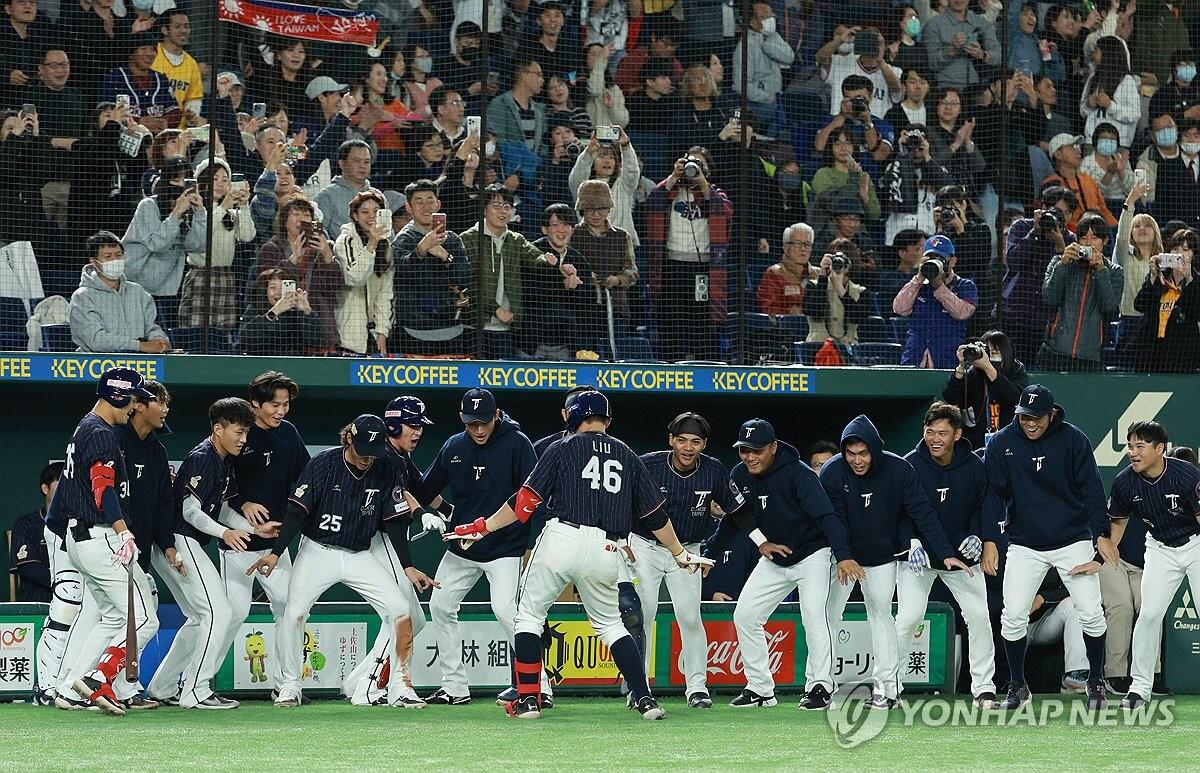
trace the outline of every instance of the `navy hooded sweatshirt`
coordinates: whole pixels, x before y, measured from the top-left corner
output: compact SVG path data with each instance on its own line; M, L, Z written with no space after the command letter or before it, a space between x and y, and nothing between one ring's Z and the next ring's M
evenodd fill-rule
M934 460L924 442L920 442L905 458L913 468L924 491L938 517L945 536L955 551L954 555L968 565L975 564L956 550L967 536L975 535L985 542L996 542L999 535L999 523L1003 518L1003 506L989 490L984 462L973 453L970 441L962 437L955 445L952 459L949 465L943 466ZM909 519L902 525L902 539L916 538L925 541L926 537Z
M134 535L139 552L138 562L144 571L150 571L151 545L157 546L163 552L174 547L174 497L172 487L172 473L165 448L159 438L161 433L152 431L145 439L141 439L130 422L115 429L124 456L130 486L127 513L129 517L128 527Z
M768 541L789 547L793 552L788 556L773 556L773 562L781 566L793 566L822 548L831 547L836 561L852 558L844 523L837 518L834 508L816 476L808 466L800 462L799 452L791 445L780 441L773 464L761 475L752 475L741 462L731 470L731 478L746 499L746 506L740 508L730 517L745 531L761 530Z
M1065 411L1056 403L1053 417L1045 433L1036 440L1028 440L1019 423L1019 418L993 435L987 449L985 465L991 490L1007 507L1006 534L1010 543L1039 551L1054 550L1082 540L1092 540L1105 534L1108 527L1106 496L1090 443L1082 431L1065 421Z
M901 528L906 512L924 538L924 546L936 560L932 565L940 567L945 559L955 556L938 519L911 465L903 457L884 451L882 438L868 417L862 414L851 421L843 431L839 446L843 451L826 462L820 471L820 479L840 519L846 524L853 556L863 567L884 565L904 558L910 545L902 539ZM845 446L855 439L868 445L872 459L865 476L856 475L844 458Z
M536 463L532 444L517 422L502 413L491 436L481 447L464 431L449 437L420 482L431 496L441 492L446 500L453 502L453 512L448 529L490 516L502 507L525 482ZM457 555L478 562L523 555L530 538L530 524L517 521L478 541L465 551L456 540L448 543L448 549Z

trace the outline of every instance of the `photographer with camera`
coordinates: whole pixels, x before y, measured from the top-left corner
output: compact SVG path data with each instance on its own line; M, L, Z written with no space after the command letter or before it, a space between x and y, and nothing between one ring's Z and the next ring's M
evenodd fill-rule
M1101 215L1090 213L1080 219L1076 230L1077 241L1066 246L1047 266L1042 295L1044 305L1055 312L1048 333L1048 339L1041 347L1036 362L1038 369L1057 371L1103 371L1104 366L1101 360L1102 334L1108 323L1118 315L1123 287L1123 271L1119 266L1105 258L1104 249L1111 230Z
M1048 264L1055 255L1062 253L1068 243L1074 241L1074 237L1066 228L1066 222L1075 205L1075 195L1064 188L1053 186L1042 191L1043 208L1035 210L1033 218L1018 218L1011 223L1006 237L1005 266L1000 292L1003 315L1015 356L1024 362L1032 362L1045 338L1047 315L1042 300L1042 290Z
M911 125L901 132L898 153L888 164L880 179L879 189L885 197L881 203L888 213L885 223L885 243L892 245L897 234L907 229L919 229L926 232L932 232L939 228L934 211L935 192L952 180L948 170L932 160L925 126Z
M570 194L575 197L583 183L589 179L600 179L609 185L612 198L612 208L609 214L610 224L627 232L634 247L640 246L640 239L634 223L633 212L637 190L642 178L639 158L628 136L620 126L601 126L589 141L581 154L576 158L568 179Z
M1029 381L1023 362L1014 358L1011 343L1007 335L999 330L989 330L977 341L970 341L958 347L956 353L958 363L948 379L941 395L942 399L960 407L963 415L963 437L971 442L973 449L983 448L987 437L1013 421L1016 406Z
M872 115L870 107L871 80L859 75L851 75L842 80L840 109L814 137L814 148L817 153L825 153L835 135L841 134L840 129L845 129L854 142L856 154L874 168L873 162L883 163L893 154L894 130L887 122Z
M840 110L838 94L844 94L842 83L851 76L858 76L871 83L866 95L871 116L882 119L890 108L903 98L904 90L901 80L902 71L887 62L883 55L884 49L882 37L877 29L838 24L831 39L816 52L815 59L821 70L822 79L831 87L830 115L837 115Z
M947 236L938 234L926 240L923 260L916 275L897 293L892 303L894 313L909 318L907 337L900 364L926 368L949 368L955 364L955 347L966 335L966 321L974 315L978 302L978 291L972 279L958 276L954 269L957 261L955 245Z
M956 246L957 263L956 271L959 275L972 279L979 292L979 308L985 312L973 318L969 327L976 335L990 324L997 293L993 265L993 255L991 231L985 222L977 218L970 204L967 189L959 184L943 186L937 193L933 214L936 225L933 232L947 235Z
M1159 372L1192 373L1200 366L1200 329L1196 326L1200 315L1200 284L1195 273L1193 260L1200 249L1200 237L1195 230L1179 231L1167 240L1166 252L1151 257L1149 273L1134 302L1135 309L1143 314L1143 322L1132 348L1135 370L1139 372Z
M850 239L838 238L831 242L819 265L820 276L814 281L809 280L804 297L805 312L809 325L808 342L821 342L831 339L836 343L852 346L858 343L857 327L871 312L866 288L850 279L850 275L856 261L861 257L858 249Z
M646 221L651 273L651 288L657 296L654 303L664 357L669 360L713 358L716 354L715 322L725 319L724 291L725 269L710 273L710 266L715 263L723 264L726 257L733 208L725 194L708 180L710 165L705 148L694 146L675 162L671 173L648 196Z
M540 166L538 187L542 202L547 206L558 203L569 203L571 199L569 177L576 163L583 153L583 144L579 141L569 118L564 116L548 118L550 150L549 158Z

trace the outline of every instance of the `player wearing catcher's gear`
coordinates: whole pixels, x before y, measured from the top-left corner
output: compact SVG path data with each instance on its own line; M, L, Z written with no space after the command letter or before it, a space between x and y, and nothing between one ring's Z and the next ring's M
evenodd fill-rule
M401 664L398 704L415 709L426 705L413 688L410 672L412 641L426 625L425 614L415 591L434 587L434 582L412 565L407 549L398 553L387 532L388 522L382 522L371 540L370 552L380 564L387 568L400 590L409 613L399 629L404 641L394 644L394 629L382 625L368 654L343 682L342 690L354 706L387 703L391 674L392 652L397 649L408 654ZM385 411L387 434L386 459L397 468L399 485L419 504L428 502L431 497L421 488L421 474L411 458L423 434L424 427L434 423L425 416L425 404L414 396L401 396L390 401ZM420 512L424 528L441 534L445 529L444 522L436 512L424 508Z
M1047 571L1055 567L1069 592L1083 628L1088 662L1088 708L1102 709L1107 706L1103 676L1106 625L1097 574L1101 566L1095 542L1109 531L1104 491L1089 441L1082 431L1065 421L1065 413L1045 386L1033 383L1022 392L1013 423L994 434L988 446L985 461L990 489L1008 507L1005 534L1009 542L1003 584L1001 631L1011 678L1001 709L1017 709L1030 699L1024 671L1028 623L1032 602Z
M277 371L267 371L256 377L249 385L249 401L254 413L254 424L250 429L244 446L233 462L237 492L230 500L230 506L255 526L282 520L287 508L288 497L294 489L297 480L311 457L296 427L285 419L300 389L294 380ZM282 619L286 604L291 568L291 556L285 551L272 575L247 575L246 569L259 559L270 553L275 540L252 535L245 551L230 550L224 542L218 543L220 572L231 609L230 626L226 636L227 648L248 616L256 579L265 592L275 621ZM273 685L279 685L279 657L267 657L266 668Z
M644 465L624 443L606 434L611 415L607 398L599 392L582 392L569 409L568 429L576 433L551 445L516 496L515 508L506 505L496 514L454 528L444 539L477 540L518 520L528 521L539 502L549 502L548 519L519 583L514 654L519 698L505 707L510 716L531 719L540 718L541 635L548 610L568 584L574 582L594 631L609 649L630 690L633 705L645 719L660 719L665 715L649 691L640 651L624 626L618 610L617 585L620 558L618 541L627 537L635 519L639 517L682 567L711 566L712 562L684 550L662 508L663 500Z
M1183 579L1188 578L1194 597L1200 585L1200 470L1190 463L1164 456L1168 440L1167 430L1154 420L1132 423L1127 433L1127 452L1131 465L1120 472L1112 484L1109 502L1111 538L1099 540L1099 548L1107 563L1120 560L1117 550L1131 515L1141 519L1147 527L1145 563L1141 587L1141 609L1134 627L1131 663L1131 687L1121 703L1121 708L1136 709L1143 705L1152 693L1154 669L1161 642L1163 618Z
M471 389L463 395L459 416L466 430L447 439L422 479L423 487L429 494L443 494L454 503L450 527L472 523L499 510L527 479L536 462L532 445L517 423L497 408L494 396L486 389ZM469 684L463 659L458 614L461 602L481 578L487 578L491 608L512 642L518 583L523 555L529 543L530 530L528 522L518 522L471 544L451 542L435 573L439 585L430 598L430 612L437 637L442 677L441 687L425 700L431 704L460 705L470 702ZM542 673L543 693L549 693L549 682Z
M285 616L275 624L282 676L275 702L276 707L297 707L301 700L301 657L305 624L312 606L324 591L340 581L360 594L379 614L383 626L394 632L388 696L375 705L425 707L412 693L403 683L401 662L410 658L412 621L409 608L390 570L370 553L371 540L383 524L402 562L409 564L407 531L416 502L402 487L402 474L383 457L387 452L386 427L382 418L368 414L359 416L340 433L341 446L318 453L303 472L291 496L286 517L271 554L258 560L248 571L270 574L296 534L304 534L293 567Z
M44 539L51 586L50 606L36 647L37 683L34 693L34 702L38 705L52 705L56 693L57 677L62 660L68 633L78 614L83 591L83 583L78 573L67 559L62 535L55 533L46 522L56 493L64 466L63 462L53 462L43 468L39 479L45 507L41 514L39 532Z
M136 647L143 648L159 629L148 575L134 561L137 551L133 533L129 530L125 510L130 486L115 427L128 422L134 396L150 400L154 395L143 388L143 376L125 367L106 370L97 383L97 402L76 428L66 452L66 463L47 520L53 532L65 531L67 558L80 574L100 613L98 624L77 633L84 636L76 661L61 668L55 704L62 708L77 708L80 701L89 701L108 714L124 714L110 686L125 665L129 576L135 581L134 614L137 638Z
M698 414L688 412L675 417L668 426L669 451L651 452L640 457L665 500L663 510L675 528L678 539L689 552L699 554L701 542L711 535L717 522L709 511L713 502L729 517L745 504L742 495L729 479L729 473L719 461L703 453L711 430L707 420ZM686 681L685 696L689 707L710 709L713 704L706 685L708 642L701 616L702 573L685 571L653 536L642 519L636 519L627 544L633 559L629 565L639 599L638 620L653 623L657 614L660 588L665 579L682 640L682 668ZM651 667L649 647L642 644L648 673Z
M814 711L829 708L833 687L833 642L826 614L832 578L844 582L863 578L862 568L852 559L845 524L839 520L816 475L801 460L796 448L776 439L774 427L763 419L751 419L740 427L735 444L742 462L732 469L731 479L748 504L729 517L758 547L760 558L741 591L733 616L747 679L747 687L729 704L736 708L776 706L763 624L792 590L798 590L805 631L807 651L805 694L798 707Z
M862 414L850 422L843 431L840 444L841 452L823 464L819 477L839 518L846 524L852 554L867 576L858 580L864 596L874 658L872 708L891 709L897 705L899 693L898 639L891 605L897 586L897 573L907 552L911 561L927 566L926 549L901 542L901 525L906 515L915 523L942 567L974 573L955 555L911 465L901 457L884 450L882 438L868 417ZM829 619L834 631L840 628L845 606L853 587L853 582L833 584L829 599Z
M236 550L244 550L254 532L264 536L277 534L278 521L254 528L226 504L238 492L233 473L233 460L244 446L249 429L255 423L251 404L240 398L222 398L207 409L211 435L193 448L181 463L174 484L174 544L177 556L174 564L164 555L155 554L154 565L187 617L146 690L156 700L168 700L177 693L180 707L219 710L237 708L238 702L214 694L210 685L227 653L232 611L217 569L203 549L214 536Z
M994 569L997 558L998 524L1004 514L989 489L983 461L972 453L970 442L962 437L962 415L958 407L936 401L925 414L923 439L905 458L912 466L950 544L958 546L957 557L974 567L984 555L984 566ZM968 574L959 571L931 570L923 561L910 570L900 566L897 578L897 636L901 644L908 641L925 614L934 580L941 579L958 603L967 626L972 683L971 691L976 703L983 708L996 708L994 677L995 653L988 610L986 585L983 572ZM902 540L925 536L909 521L904 521Z

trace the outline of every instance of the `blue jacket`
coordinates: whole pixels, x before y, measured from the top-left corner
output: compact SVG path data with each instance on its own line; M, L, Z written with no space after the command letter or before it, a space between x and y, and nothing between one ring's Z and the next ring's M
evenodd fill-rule
M934 510L937 514L946 537L955 551L954 555L968 565L978 562L968 560L956 549L967 536L974 535L986 542L996 542L999 536L999 523L1003 518L1002 504L990 493L987 483L987 475L983 461L973 453L970 442L964 438L955 444L953 457L949 465L944 467L934 460L924 442L920 442L905 458L911 465ZM924 540L924 536L911 521L906 521L905 526L908 536Z
M948 543L937 515L931 505L911 465L903 458L884 450L882 438L868 417L860 415L847 424L839 443L843 452L831 458L821 469L820 479L839 517L847 526L853 556L862 567L879 566L903 559L909 549L908 543L902 540L901 527L905 514L915 523L934 564L940 567L945 558L955 557L955 553ZM872 460L865 476L856 475L844 458L845 447L852 439L864 442L870 449Z
M1026 437L1017 420L994 434L988 446L985 461L990 489L1007 507L1006 536L1011 543L1039 551L1052 550L1083 540L1093 540L1105 533L1108 525L1106 497L1090 443L1082 431L1065 421L1065 410L1055 404L1055 413L1047 430L1039 439L1032 441Z
M480 446L464 431L449 437L433 462L420 481L430 495L442 492L445 500L454 503L449 528L473 522L477 518L490 516L503 506L526 480L536 463L533 447L527 436L519 430L521 425L502 413L493 433L484 445ZM518 521L477 542L465 550L456 542L449 543L449 550L459 556L476 562L485 562L504 557L521 556L529 544L530 524Z
M741 462L731 470L731 479L746 498L746 506L738 510L753 516L756 525L752 526L735 517L740 526L758 527L770 542L788 546L794 552L786 557L776 556L772 561L781 566L793 566L821 548L831 547L836 561L852 558L844 523L836 517L835 511L816 476L807 465L801 463L799 452L789 444L780 441L774 463L761 475L752 475Z
M130 486L130 497L127 512L129 519L127 526L134 534L139 551L138 562L144 570L149 571L152 545L164 552L174 546L174 502L172 490L172 472L165 449L160 439L160 433L152 432L142 440L130 423L115 428L124 457Z
M929 284L922 284L908 314L908 333L901 359L903 365L920 366L925 350L929 351L935 368L953 368L956 363L956 350L966 336L967 320L956 320L940 301ZM969 278L956 275L949 284L944 285L945 289L962 300L974 306L978 306L979 296L976 284Z

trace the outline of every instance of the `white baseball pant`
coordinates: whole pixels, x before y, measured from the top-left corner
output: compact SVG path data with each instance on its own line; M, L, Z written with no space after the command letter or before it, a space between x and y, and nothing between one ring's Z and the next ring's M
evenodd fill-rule
M271 553L271 549L239 552L221 549L218 553L219 569L231 611L230 623L221 652L228 651L239 629L248 617L252 600L254 583L258 582L266 593L274 620L281 620L286 607L288 585L292 568L292 561L287 550L282 554L275 569L268 578L259 573L249 576L245 573L257 560ZM280 677L278 658L268 658L266 669L272 684L278 685Z
M899 644L907 643L918 625L925 617L930 592L936 579L941 579L959 605L967 627L970 668L972 678L971 691L973 696L996 692L994 681L995 653L988 608L985 577L978 565L972 568L973 576L968 576L965 572L928 569L919 577L907 564L897 567L897 600L896 627Z
M708 643L701 616L702 572L689 572L679 566L669 551L659 543L650 541L631 533L627 541L634 557L628 569L636 579L634 584L641 603L644 630L649 631L655 624L659 602L661 584L665 580L671 600L675 618L679 626L682 647L680 669L686 680L685 695L708 692L706 682ZM647 675L654 673L648 633L645 648L645 666ZM683 546L691 552L699 555L699 543L691 543ZM659 642L658 647L670 646L668 642Z
M1064 673L1075 671L1087 671L1089 667L1083 636L1083 632L1077 611L1070 596L1060 602L1038 620L1028 623L1028 644L1033 645L1043 645L1056 643L1061 640L1064 648Z
M1019 545L1009 545L1003 581L1003 609L1001 617L1001 634L1007 641L1016 641L1026 636L1032 602L1046 574L1052 566L1056 569L1072 600L1084 633L1093 636L1103 635L1106 631L1099 581L1097 575L1069 575L1070 570L1093 559L1094 549L1090 541L1082 540L1055 550L1038 551Z
M408 618L408 605L389 570L368 551L356 551L324 545L306 537L301 542L293 567L285 614L276 624L277 649L279 654L282 677L278 687L279 697L297 699L301 696L302 652L305 625L311 608L325 590L340 581L356 592L374 608L385 628L394 629L398 620ZM400 698L402 668L394 651L389 653L391 660L388 696L389 704Z
M210 684L228 653L228 640L232 611L217 569L195 538L174 534L177 556L182 557L185 573L182 577L169 563L161 550L152 551L152 565L170 589L177 603L187 617L147 688L147 694L158 701L179 694L179 706L191 709L214 694Z
M1098 573L1106 622L1108 631L1105 642L1105 677L1124 677L1130 673L1130 653L1134 621L1142 606L1141 589L1143 578L1143 569L1122 559L1117 563L1106 562Z
M1146 542L1145 565L1141 587L1142 607L1134 627L1132 643L1131 684L1130 690L1146 698L1150 698L1155 665L1159 652L1162 634L1163 618L1184 577L1188 579L1194 599L1200 590L1200 537L1194 537L1180 547L1170 548L1147 535Z
M550 608L569 584L574 583L592 628L606 646L610 647L623 636L630 636L619 614L617 585L622 558L617 544L608 538L602 529L587 526L575 527L550 519L540 534L520 581L514 632L535 634L540 637Z
M52 597L36 650L36 675L39 689L52 697L56 692L57 683L71 627L79 616L84 593L84 584L78 572L70 563L62 540L50 528L45 528L44 533L49 559L49 572L52 579Z
M388 626L381 626L371 649L363 659L349 674L343 682L342 691L351 701L352 705L369 705L376 699L383 696L387 686L380 687L379 679L394 647L395 630ZM377 532L372 539L369 551L388 571L400 590L412 621L413 640L426 625L425 615L414 587L406 575L389 537L384 532ZM401 678L411 687L409 663L403 663ZM409 661L412 655L410 646Z
M128 574L132 572L135 584L134 612L139 652L154 637L158 629L154 588L147 574L133 561L127 567L112 563L113 555L122 547L122 541L110 526L91 526L89 539L77 542L70 531L66 538L68 559L81 575L96 611L95 622L83 628L78 617L74 627L82 637L78 645L78 656L68 666L65 657L57 689L60 695L73 695L73 683L94 669L107 648L111 646L125 647L128 607L127 596ZM124 677L118 677L114 682L114 690L124 681ZM126 683L122 690L127 691L132 686Z
M866 579L861 582L872 644L874 692L892 699L898 698L899 688L898 640L896 630L896 623L892 613L892 600L896 592L897 571L901 563L907 568L907 562L894 562L882 565L865 567ZM834 576L831 580L828 604L828 616L832 632L840 629L846 604L852 592L854 583L843 585Z
M793 566L783 567L764 557L756 564L737 601L734 612L734 620L748 688L759 695L774 696L775 685L768 663L769 654L763 626L786 596L794 589L798 589L807 651L805 674L805 691L821 685L831 692L834 688L832 632L828 616L831 587L834 581L832 551L823 547Z

